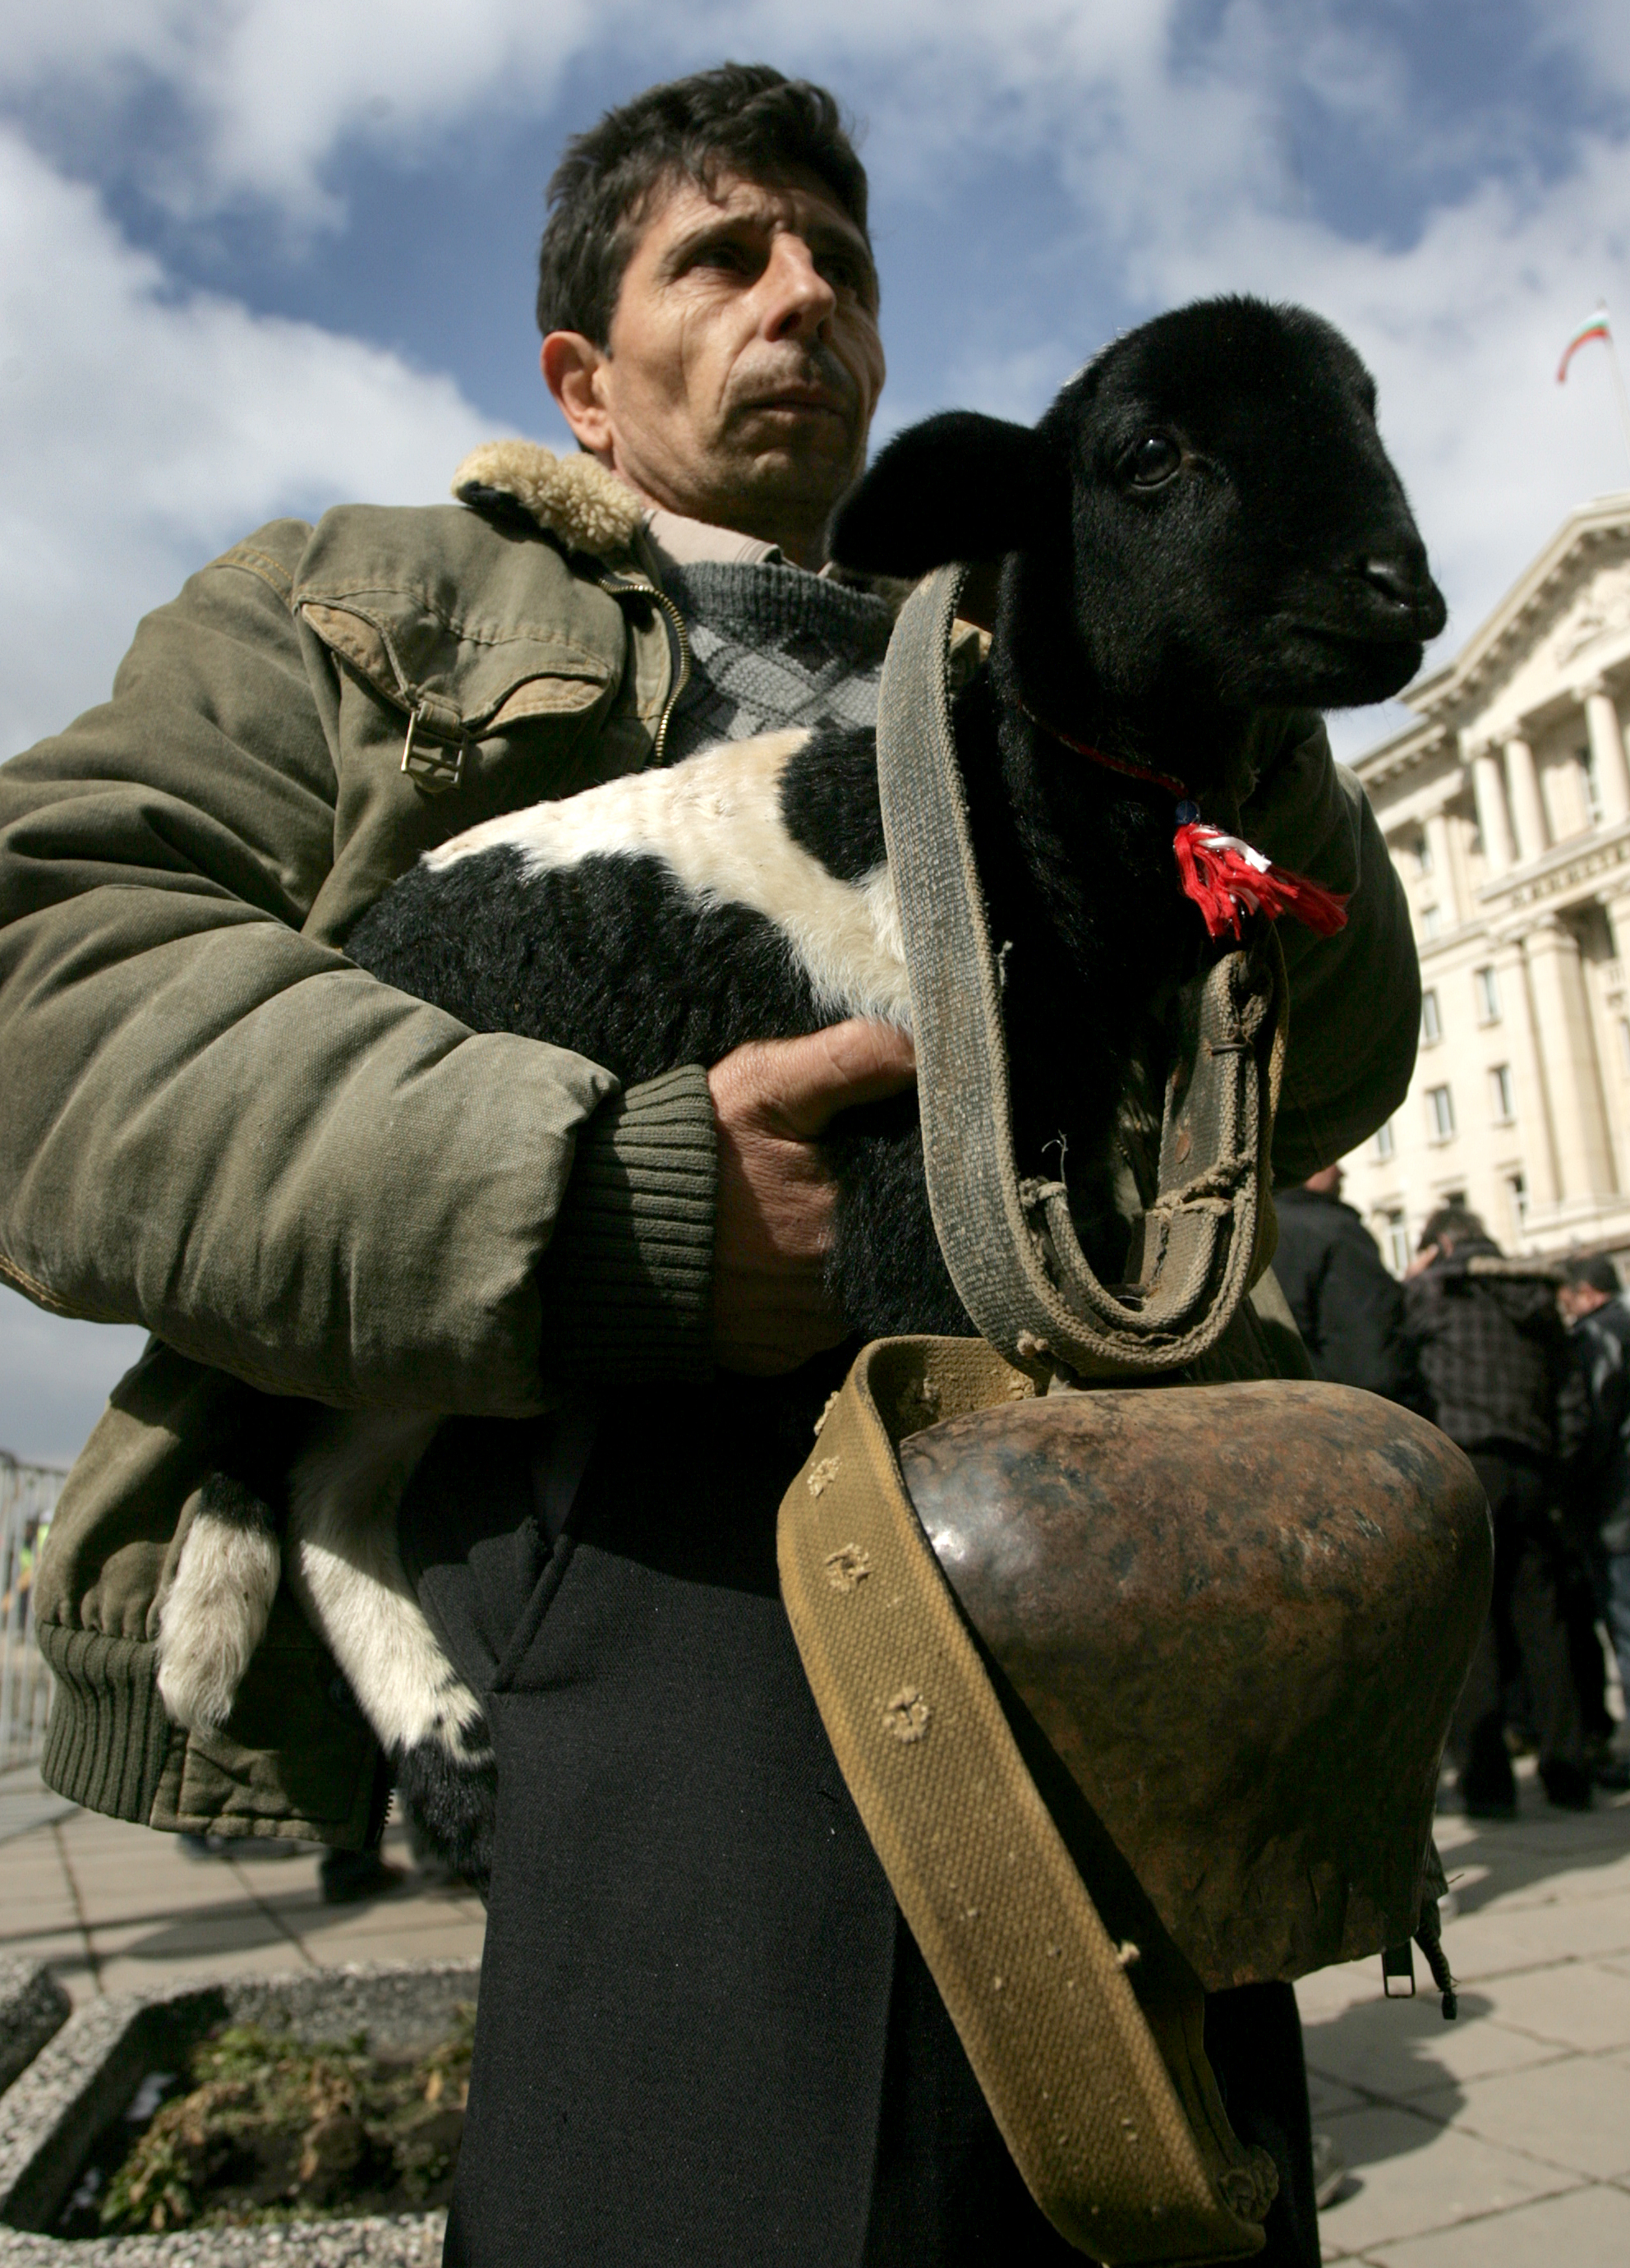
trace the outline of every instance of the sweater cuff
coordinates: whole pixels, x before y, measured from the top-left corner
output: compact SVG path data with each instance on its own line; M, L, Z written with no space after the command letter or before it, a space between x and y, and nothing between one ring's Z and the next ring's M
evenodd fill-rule
M540 1272L546 1372L598 1383L704 1381L712 1373L711 1301L716 1179L716 1121L705 1070L688 1064L632 1088L602 1106L579 1136L570 1181Z

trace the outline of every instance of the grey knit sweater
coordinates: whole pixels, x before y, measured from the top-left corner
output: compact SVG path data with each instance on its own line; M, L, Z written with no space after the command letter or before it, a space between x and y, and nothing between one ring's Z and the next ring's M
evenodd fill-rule
M875 727L881 669L892 623L885 600L787 564L706 563L667 569L664 584L685 618L692 650L692 678L675 708L668 740L669 756L676 762L720 739L745 739L761 732L831 721L857 727Z

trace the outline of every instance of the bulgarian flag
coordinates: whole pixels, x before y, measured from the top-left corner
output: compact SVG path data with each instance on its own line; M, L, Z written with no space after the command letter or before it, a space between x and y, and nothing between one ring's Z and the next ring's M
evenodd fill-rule
M1605 304L1600 304L1590 320L1576 330L1564 350L1557 372L1558 384L1565 382L1569 364L1573 357L1582 345L1592 340L1599 340L1611 344L1611 334Z

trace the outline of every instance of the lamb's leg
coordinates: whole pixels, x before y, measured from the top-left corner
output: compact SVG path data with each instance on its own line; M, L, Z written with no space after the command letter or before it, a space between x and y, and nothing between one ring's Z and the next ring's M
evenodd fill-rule
M178 1557L174 1576L159 1603L158 1689L170 1719L193 1732L215 1732L227 1721L244 1674L266 1628L279 1580L281 1556L275 1519L269 1507L233 1476L217 1472L206 1476Z
M323 1638L389 1758L403 1800L432 1838L440 1856L457 1871L481 1880L487 1871L493 1796L493 1756L482 1706L448 1660L411 1589L398 1549L397 1520L403 1495L439 1421L417 1415L331 1413L290 1473L290 1583L314 1629Z

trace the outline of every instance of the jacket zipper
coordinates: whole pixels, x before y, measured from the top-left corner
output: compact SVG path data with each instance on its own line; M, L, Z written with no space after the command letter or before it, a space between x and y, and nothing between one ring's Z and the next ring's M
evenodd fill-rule
M602 586L613 594L635 593L650 600L664 615L673 634L679 659L678 670L658 718L653 743L652 766L659 768L663 762L669 726L677 703L688 684L692 671L691 648L681 613L674 601L653 582L643 577L625 575L606 569L600 578Z

